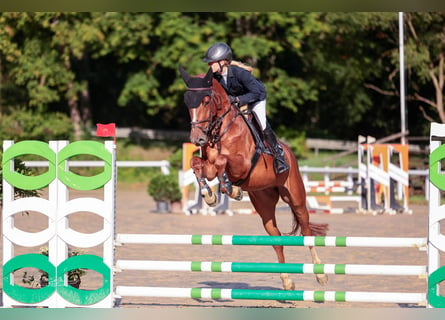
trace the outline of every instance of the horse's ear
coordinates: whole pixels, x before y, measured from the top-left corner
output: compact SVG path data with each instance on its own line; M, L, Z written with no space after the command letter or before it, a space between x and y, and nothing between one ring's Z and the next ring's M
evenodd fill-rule
M180 64L179 66L179 70L182 78L186 84L188 86L189 86L189 82L191 78L185 70Z
M208 72L207 73L204 78L204 80L205 84L206 84L210 87L212 86L213 72L212 68L209 68Z

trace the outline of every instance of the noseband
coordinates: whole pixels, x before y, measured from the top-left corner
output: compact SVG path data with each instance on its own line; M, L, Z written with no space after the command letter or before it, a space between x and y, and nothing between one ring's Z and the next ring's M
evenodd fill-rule
M235 106L231 105L221 116L216 117L216 109L218 109L218 106L222 106L222 98L221 94L217 93L210 87L211 92L210 99L201 103L197 108L209 106L210 104L210 113L208 118L203 120L195 121L191 121L191 127L196 128L202 131L208 138L209 143L213 145L219 142L221 138L228 130L233 123L237 116L241 115L241 112L238 110L230 123L226 127L222 133L220 133L221 126L224 118L231 110ZM188 88L188 90L193 91L200 91L209 90L209 88ZM207 127L204 127L200 125L205 123L208 123Z

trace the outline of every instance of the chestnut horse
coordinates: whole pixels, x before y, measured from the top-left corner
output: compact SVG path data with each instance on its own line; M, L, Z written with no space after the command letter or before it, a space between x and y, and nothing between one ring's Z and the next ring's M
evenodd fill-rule
M309 215L306 205L306 191L299 170L297 160L288 146L281 143L285 153L285 158L291 169L276 176L273 166L273 156L268 152L258 152L253 136L240 109L230 103L229 98L223 87L215 80L211 69L203 76L192 77L179 65L180 73L188 89L184 95L184 100L189 110L191 121L190 141L201 148L201 157L194 156L191 160L191 166L198 181L202 196L208 205L213 206L217 204L216 193L212 191L206 181L218 177L221 191L230 197L240 201L243 190L247 191L253 206L261 218L264 227L267 233L272 236L282 236L277 226L275 210L279 197L288 204L292 212L294 220L292 230L289 234L294 236L300 228L302 236L325 236L328 228L328 224L317 224L309 222ZM287 274L280 274L284 290L294 290L294 284ZM279 263L285 263L285 259L282 246L273 246ZM314 247L309 247L313 264L321 263ZM318 273L316 277L319 283L323 285L327 283L327 275Z

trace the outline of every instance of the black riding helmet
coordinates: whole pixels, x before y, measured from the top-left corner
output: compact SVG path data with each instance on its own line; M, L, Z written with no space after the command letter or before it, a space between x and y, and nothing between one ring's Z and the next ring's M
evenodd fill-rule
M228 60L230 63L232 60L232 51L230 47L226 43L220 42L209 47L203 59L204 62L209 63L222 60Z

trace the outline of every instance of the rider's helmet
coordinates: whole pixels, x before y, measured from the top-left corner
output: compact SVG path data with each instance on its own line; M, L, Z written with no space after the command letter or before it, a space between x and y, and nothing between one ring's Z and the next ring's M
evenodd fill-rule
M232 60L232 51L230 47L226 43L220 42L209 47L203 59L204 62L209 63L222 60L228 60L230 63Z

